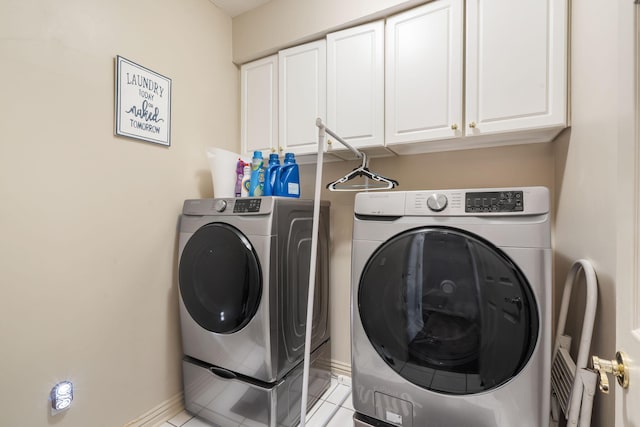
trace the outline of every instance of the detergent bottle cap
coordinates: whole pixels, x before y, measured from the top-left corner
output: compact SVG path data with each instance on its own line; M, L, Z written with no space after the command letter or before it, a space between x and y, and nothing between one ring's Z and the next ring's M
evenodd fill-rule
M285 163L295 163L295 157L294 153L286 153L285 156L285 160L284 158Z
M277 153L271 153L269 156L269 164L275 163L279 163L279 157Z
M253 156L253 158L257 158L262 159L263 157L263 155L261 151L254 151Z

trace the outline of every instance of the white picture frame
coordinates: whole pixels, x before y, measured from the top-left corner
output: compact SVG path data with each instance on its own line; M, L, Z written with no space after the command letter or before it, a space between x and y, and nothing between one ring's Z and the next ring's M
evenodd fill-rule
M171 125L171 79L126 59L121 56L116 56L116 127L114 132L118 135L138 139L170 147Z

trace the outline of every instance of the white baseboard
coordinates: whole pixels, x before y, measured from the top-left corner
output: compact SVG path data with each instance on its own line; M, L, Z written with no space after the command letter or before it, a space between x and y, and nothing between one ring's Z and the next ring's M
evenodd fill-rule
M181 392L150 410L136 419L127 423L124 427L158 427L172 418L184 410L184 402L183 393ZM342 376L351 377L351 365L332 359L330 362L330 368L332 373L338 376Z
M332 359L330 363L331 363L331 372L337 375L341 375L349 377L351 377L351 365L349 364Z
M184 410L184 404L183 391L174 396L150 410L136 419L127 423L124 427L158 427Z

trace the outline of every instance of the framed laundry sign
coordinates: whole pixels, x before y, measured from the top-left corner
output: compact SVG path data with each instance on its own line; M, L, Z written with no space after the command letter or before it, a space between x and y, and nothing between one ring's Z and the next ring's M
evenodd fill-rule
M116 134L159 144L170 146L171 123L171 79L161 75L124 58L117 55L116 102Z

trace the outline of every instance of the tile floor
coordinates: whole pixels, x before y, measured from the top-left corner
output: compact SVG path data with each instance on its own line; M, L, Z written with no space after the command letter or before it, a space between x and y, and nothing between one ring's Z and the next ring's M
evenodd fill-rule
M333 377L329 388L315 405L311 409L307 415L305 427L342 427L354 425L352 419L354 412L351 396L351 381L349 377L341 376ZM189 414L185 410L171 419L167 422L163 423L160 427L212 427L208 423Z

